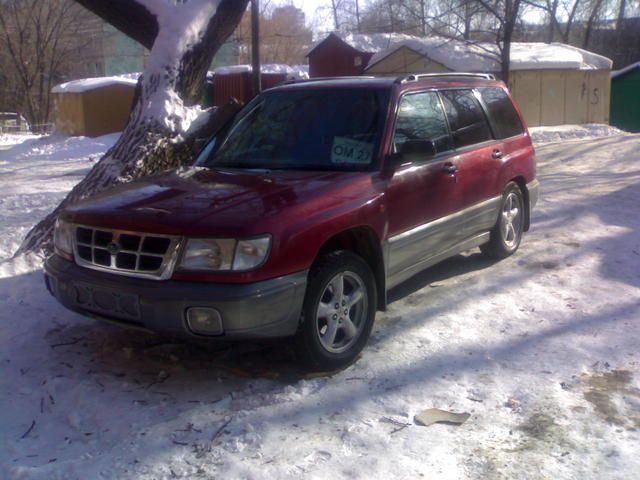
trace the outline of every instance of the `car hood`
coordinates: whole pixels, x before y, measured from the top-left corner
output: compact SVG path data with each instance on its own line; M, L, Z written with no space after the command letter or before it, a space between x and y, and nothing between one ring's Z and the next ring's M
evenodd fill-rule
M303 216L359 198L362 189L353 187L358 184L370 184L370 174L359 172L323 172L244 170L218 170L193 167L146 178L127 184L118 186L67 208L63 215L74 223L114 229L183 235L249 235L266 232L266 224L286 210L297 209L296 214Z

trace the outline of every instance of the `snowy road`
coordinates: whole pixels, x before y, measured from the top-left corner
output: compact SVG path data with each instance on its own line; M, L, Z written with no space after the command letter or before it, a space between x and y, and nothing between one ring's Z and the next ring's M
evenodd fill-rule
M394 302L385 314L379 314L371 342L357 364L331 377L302 378L290 364L290 352L279 346L206 349L179 344L164 344L156 337L96 323L64 310L46 293L33 259L0 262L0 478L73 479L239 478L486 479L634 479L640 470L640 216L640 135L547 144L538 148L541 200L533 216L533 226L516 255L497 264L482 259L477 251L447 261L394 290ZM87 168L88 150L105 151L112 138L98 148L71 139L61 155L45 140L0 153L0 259L7 258L27 228L56 203ZM432 407L472 414L464 425L416 426L412 420L417 411Z

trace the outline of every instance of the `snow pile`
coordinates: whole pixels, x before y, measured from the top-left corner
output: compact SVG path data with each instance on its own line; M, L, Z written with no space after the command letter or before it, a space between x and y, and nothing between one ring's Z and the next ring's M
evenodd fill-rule
M371 59L368 66L370 68L401 48L407 48L454 71L471 71L494 72L500 71L500 55L496 45L492 43L470 43L462 41L433 36L424 38L413 37L394 43L386 49L375 54ZM610 69L613 61L602 56L568 45L557 43L531 43L513 42L511 46L511 53L510 66L511 70L550 69L578 69L582 70L605 69Z
M81 79L72 81L55 86L52 90L52 93L80 93L116 85L121 85L135 87L137 83L137 79L129 78L122 76L113 76L111 77L101 77Z
M4 134L0 133L0 150L5 149L9 147L23 143L29 140L33 140L41 137L40 136L26 133L8 134Z
M5 150L0 149L0 182L2 194L0 198L0 262L12 256L31 227L53 210L66 194L116 141L120 134L113 134L98 138L76 137L66 137L59 135L41 137L33 136L22 139L22 143ZM11 275L14 264L0 264L0 278ZM0 307L2 304L2 297L0 293Z
M529 132L534 143L539 144L581 139L582 140L621 135L627 133L615 127L604 124L585 124L583 125L564 125L536 127L529 128Z

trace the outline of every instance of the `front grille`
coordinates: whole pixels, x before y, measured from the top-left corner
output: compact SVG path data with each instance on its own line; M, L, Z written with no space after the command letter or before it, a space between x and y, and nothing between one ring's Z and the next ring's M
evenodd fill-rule
M77 264L88 268L108 271L124 275L161 279L165 279L171 276L175 263L180 242L180 237L162 235L138 233L104 229L85 226L76 226L74 241L74 251Z

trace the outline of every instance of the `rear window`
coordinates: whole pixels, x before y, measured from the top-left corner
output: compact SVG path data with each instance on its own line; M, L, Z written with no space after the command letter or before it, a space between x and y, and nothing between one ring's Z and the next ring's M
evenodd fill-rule
M487 108L496 138L503 139L522 134L523 128L519 117L511 101L505 91L499 88L480 88L479 90L481 97Z
M448 117L455 148L460 148L490 140L492 139L492 134L482 109L472 90L460 89L462 90L445 90L441 92L446 113Z

